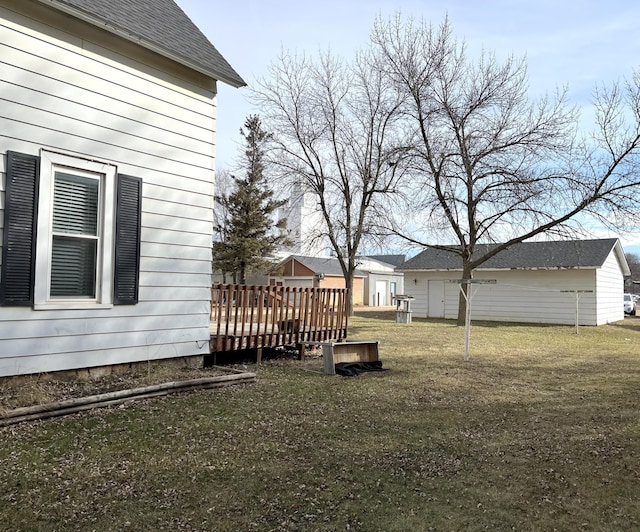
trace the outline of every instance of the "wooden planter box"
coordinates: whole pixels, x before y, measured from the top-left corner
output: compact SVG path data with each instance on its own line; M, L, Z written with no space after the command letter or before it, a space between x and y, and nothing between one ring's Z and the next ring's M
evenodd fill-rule
M322 343L323 358L324 364L324 372L327 374L335 374L335 364L343 362L373 362L379 360L379 341L354 341L352 342L336 342Z

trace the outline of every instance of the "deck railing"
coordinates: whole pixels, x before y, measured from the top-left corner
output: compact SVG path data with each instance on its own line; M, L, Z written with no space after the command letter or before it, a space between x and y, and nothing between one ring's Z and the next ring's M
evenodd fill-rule
M345 339L347 334L347 289L307 288L286 286L230 285L214 285L212 289L211 318L211 352L218 352L319 342Z

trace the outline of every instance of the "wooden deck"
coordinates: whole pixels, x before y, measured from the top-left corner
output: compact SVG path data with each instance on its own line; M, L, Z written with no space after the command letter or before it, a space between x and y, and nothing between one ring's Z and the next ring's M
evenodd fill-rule
M292 345L300 346L305 344L345 340L347 335L347 289L307 288L284 286L230 285L216 285L212 287L210 337L210 353Z

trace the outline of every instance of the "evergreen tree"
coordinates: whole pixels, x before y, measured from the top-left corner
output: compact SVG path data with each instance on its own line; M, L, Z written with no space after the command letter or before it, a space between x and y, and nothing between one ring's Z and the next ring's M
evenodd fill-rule
M223 192L216 196L216 201L226 214L226 218L217 222L216 231L219 236L213 247L213 256L214 267L225 273L232 273L235 282L245 285L247 272L262 270L269 266L275 252L279 246L288 243L282 231L286 225L286 218L275 223L273 217L285 201L275 200L273 191L269 188L265 171L265 151L270 135L262 127L260 119L257 115L249 115L240 131L245 143L243 163L247 175L243 178L233 177L234 190L227 194Z

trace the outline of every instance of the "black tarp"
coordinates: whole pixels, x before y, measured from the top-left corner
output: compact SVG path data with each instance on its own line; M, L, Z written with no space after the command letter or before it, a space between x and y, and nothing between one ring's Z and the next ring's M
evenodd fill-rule
M344 376L357 376L364 373L371 372L379 372L386 371L386 369L382 367L382 361L374 361L372 362L344 362L335 364L335 368L336 374Z

